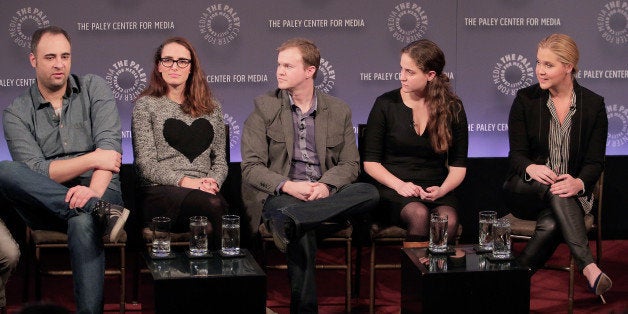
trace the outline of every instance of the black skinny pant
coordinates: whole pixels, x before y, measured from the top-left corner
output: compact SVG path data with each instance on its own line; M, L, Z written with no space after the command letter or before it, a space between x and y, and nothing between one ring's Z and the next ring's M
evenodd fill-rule
M548 186L534 180L526 181L517 176L513 176L504 186L505 190L510 192L510 200L516 211L530 213L531 209L537 213L537 222L535 232L521 254L517 259L522 265L530 267L534 272L545 264L550 258L562 240L566 242L579 268L582 269L594 260L588 244L588 239L584 222L584 212L577 197L562 198L551 193Z

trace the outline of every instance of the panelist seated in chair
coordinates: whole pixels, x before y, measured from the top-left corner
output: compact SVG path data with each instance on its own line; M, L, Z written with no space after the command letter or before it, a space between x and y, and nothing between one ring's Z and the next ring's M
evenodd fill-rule
M519 262L535 271L547 262L563 238L567 244L579 268L587 279L589 287L597 295L601 295L611 287L611 281L594 262L585 228L584 215L592 210L593 202L591 194L603 170L608 124L604 101L602 97L579 85L575 78L579 56L578 49L573 39L564 34L552 34L538 43L536 73L539 83L518 91L511 108L509 118L510 165L508 179L504 185L514 215L520 218L537 220L536 228L532 237L518 258Z
M276 76L278 83L278 89L256 98L253 112L245 121L242 140L243 195L252 195L244 199L246 205L255 212L262 212L262 216L273 236L275 245L286 254L291 286L291 313L317 313L317 304L315 278L316 228L328 220L367 212L376 205L378 198L377 190L371 185L364 183L352 183L357 179L359 170L359 157L352 124L350 108L341 100L315 90L314 82L320 61L320 52L312 41L297 38L286 41L278 49Z
M146 221L150 222L153 217L160 216L170 217L173 223L172 232L189 232L189 216L208 216L208 234L213 234L209 243L210 249L218 249L220 245L221 218L228 205L219 192L228 172L225 148L225 128L220 104L214 99L205 79L197 53L188 40L180 37L166 39L157 49L153 59L154 68L152 72L149 86L140 95L133 109L132 127L135 167L141 182L138 199L139 206Z
M122 200L118 174L121 164L121 140L120 121L113 94L105 80L95 75L78 76L70 73L72 55L70 39L66 31L56 26L51 26L34 31L31 43L30 63L35 70L36 82L4 111L3 119L4 133L13 161L0 161L0 195L9 200L30 228L59 231L67 233L78 313L102 313L105 258L102 241L117 242L122 234L129 211L121 206Z
M456 234L458 222L457 216L458 200L454 191L465 178L468 143L468 136L466 115L461 101L451 90L448 77L442 72L445 65L444 54L436 44L425 39L410 43L401 50L400 64L401 68L400 78L401 88L387 92L377 98L369 116L364 139L363 161L365 171L376 181L380 196L380 207L373 215L374 220L385 225L399 225L407 228L407 241L426 241L429 233L430 213L448 214L448 235ZM450 236L451 243L455 236Z

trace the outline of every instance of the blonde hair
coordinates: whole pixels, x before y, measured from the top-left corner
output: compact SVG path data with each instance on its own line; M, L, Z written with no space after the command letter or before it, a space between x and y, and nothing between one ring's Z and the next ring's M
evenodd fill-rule
M548 36L539 42L538 48L544 48L548 49L557 55L559 59L559 61L565 64L571 64L573 67L572 72L572 76L576 74L578 71L579 51L575 42L570 36L564 34L560 34L556 33Z
M314 42L308 39L302 38L293 38L286 41L280 45L277 49L278 53L289 48L298 48L302 56L302 60L305 66L313 66L317 69L313 75L313 79L316 79L317 74L320 63L320 52Z

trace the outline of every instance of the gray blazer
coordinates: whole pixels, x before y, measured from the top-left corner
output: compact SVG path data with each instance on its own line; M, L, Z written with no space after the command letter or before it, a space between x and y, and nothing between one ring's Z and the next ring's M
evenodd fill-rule
M276 195L276 189L281 182L289 180L288 176L293 153L294 135L292 116L288 92L278 89L254 99L254 111L247 119L244 124L241 146L242 162L242 195L246 211L250 216L253 234L256 234L260 221L263 205L268 195ZM315 119L315 128L316 148L321 164L322 176L319 181L333 186L339 189L356 180L359 172L359 154L356 146L350 108L341 100L316 90L317 104L317 111Z

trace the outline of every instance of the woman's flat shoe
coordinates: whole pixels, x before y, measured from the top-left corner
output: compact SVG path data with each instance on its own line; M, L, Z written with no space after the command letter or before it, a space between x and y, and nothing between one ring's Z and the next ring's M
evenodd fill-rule
M590 291L594 293L598 296L602 295L610 289L612 285L612 282L610 278L604 273L600 273L596 279L594 284L593 286L589 286Z

